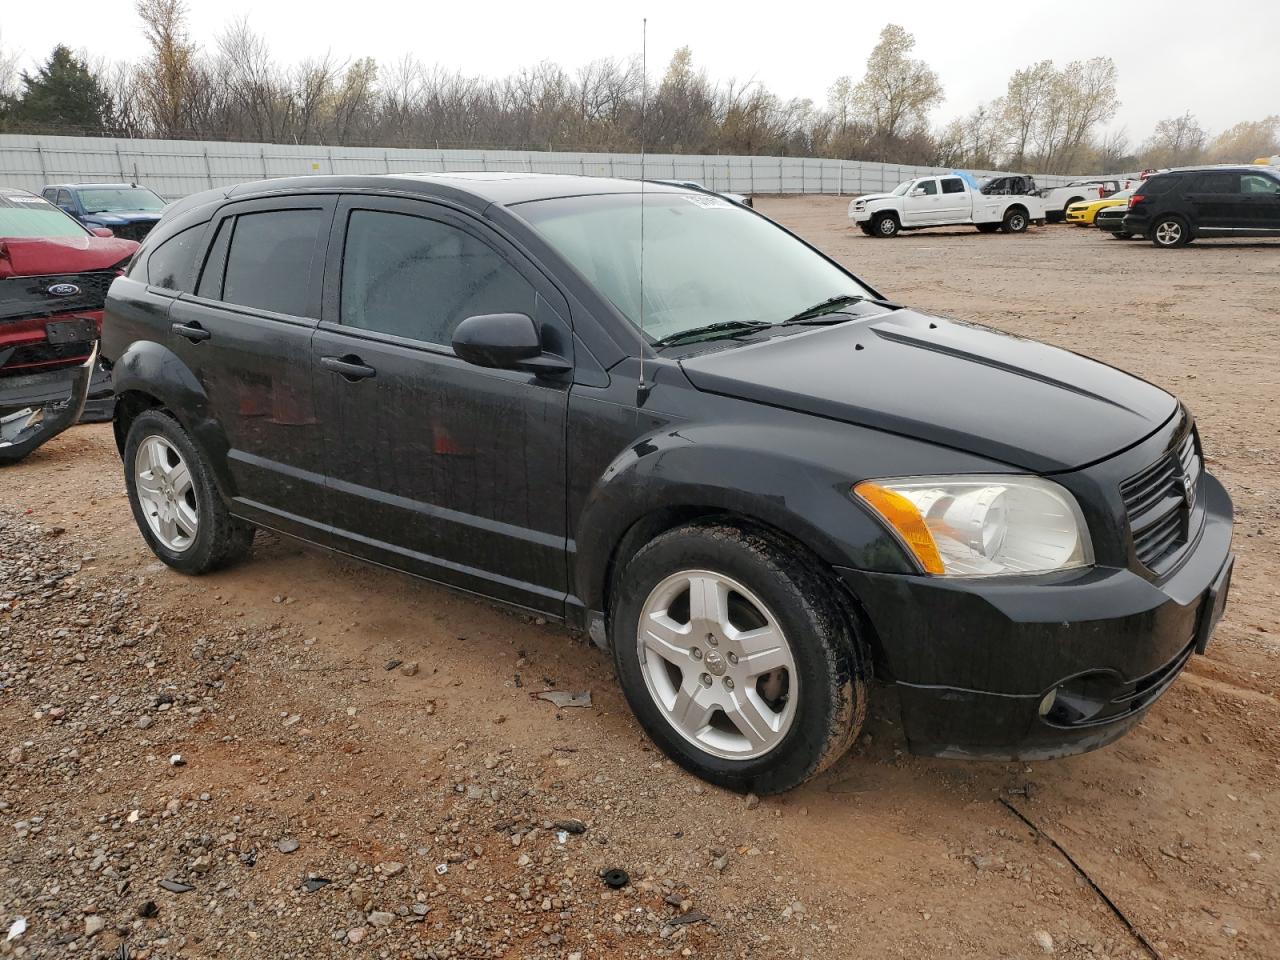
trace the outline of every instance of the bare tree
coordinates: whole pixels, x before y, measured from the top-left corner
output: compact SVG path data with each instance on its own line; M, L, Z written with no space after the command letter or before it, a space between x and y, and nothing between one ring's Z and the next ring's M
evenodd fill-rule
M160 136L181 136L194 132L190 121L191 107L195 103L193 78L198 49L186 32L186 8L183 0L137 0L136 11L142 22L150 53L137 72L139 111L151 129Z
M1139 156L1148 167L1163 167L1187 165L1203 160L1208 134L1189 111L1182 115L1160 121L1150 137L1142 144Z
M935 72L924 61L908 56L916 43L914 37L899 25L888 24L881 32L879 41L869 56L865 76L853 90L853 100L861 114L869 120L873 136L883 144L890 144L926 127L928 112L944 99L941 85Z
M1280 115L1271 115L1259 121L1245 121L1237 124L1217 136L1208 147L1208 158L1216 162L1251 162L1258 159L1270 158L1280 154Z
M1026 165L1028 150L1052 100L1057 79L1057 73L1051 60L1044 60L1032 66L1017 71L1010 77L1003 103L1002 118L1009 136L1009 161L1013 168L1020 169Z

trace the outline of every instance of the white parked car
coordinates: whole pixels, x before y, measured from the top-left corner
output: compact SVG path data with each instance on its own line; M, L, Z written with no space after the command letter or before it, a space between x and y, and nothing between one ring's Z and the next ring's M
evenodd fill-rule
M1043 223L1045 218L1044 202L1038 196L1009 194L987 195L975 191L959 176L947 175L917 178L901 184L891 193L865 195L854 199L849 205L848 216L867 236L892 237L901 231L952 225L972 225L982 232L1001 230L1010 233L1024 232L1030 223Z
M1047 219L1051 222L1058 222L1066 219L1066 210L1073 204L1089 200L1103 199L1130 186L1130 180L1099 178L1097 179L1078 180L1062 186L1041 189L1040 193L1045 205Z

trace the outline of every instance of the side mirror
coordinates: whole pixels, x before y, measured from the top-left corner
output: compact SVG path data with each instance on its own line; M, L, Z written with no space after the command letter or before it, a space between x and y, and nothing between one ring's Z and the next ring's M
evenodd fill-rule
M91 232L96 236L103 238L110 238L114 236L113 232L110 228L102 226L90 227Z
M527 370L542 375L553 375L571 370L571 364L562 357L544 352L537 327L532 318L524 314L504 313L471 316L463 320L453 334L452 345L456 354L465 361L486 368Z
M910 192L910 196L915 197L922 196L925 194L925 190L921 187L917 187Z

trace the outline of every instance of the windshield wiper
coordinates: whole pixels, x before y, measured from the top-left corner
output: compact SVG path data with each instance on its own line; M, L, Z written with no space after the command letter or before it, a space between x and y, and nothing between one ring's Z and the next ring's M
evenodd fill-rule
M828 298L805 309L788 318L784 323L792 323L799 322L835 312L835 308L870 299L860 295L838 295Z
M677 332L654 341L652 345L658 348L696 341L702 339L712 339L713 335L739 332L773 326L766 321L754 320L731 320L717 322Z

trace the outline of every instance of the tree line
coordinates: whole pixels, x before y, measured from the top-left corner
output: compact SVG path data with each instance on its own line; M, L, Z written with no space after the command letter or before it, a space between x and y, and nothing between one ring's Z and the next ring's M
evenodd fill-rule
M231 23L206 50L190 36L184 0L136 0L149 54L140 62L114 62L58 45L34 72L19 70L16 57L0 48L0 131L397 147L502 147L520 149L681 153L804 156L1048 173L1135 169L1211 160L1246 161L1280 152L1280 116L1243 122L1212 139L1190 113L1163 121L1135 148L1124 133L1101 133L1119 109L1116 65L1104 56L1058 66L1047 59L1014 72L1003 96L937 128L929 117L944 100L942 81L927 63L912 56L915 38L899 25L885 25L860 77L838 77L821 106L806 98L783 99L755 81L714 81L696 66L689 47L678 49L656 84L644 75L638 59L599 58L572 72L546 60L498 79L466 75L408 57L388 64L366 57L343 61L328 53L283 66L273 58L267 41L243 20Z

